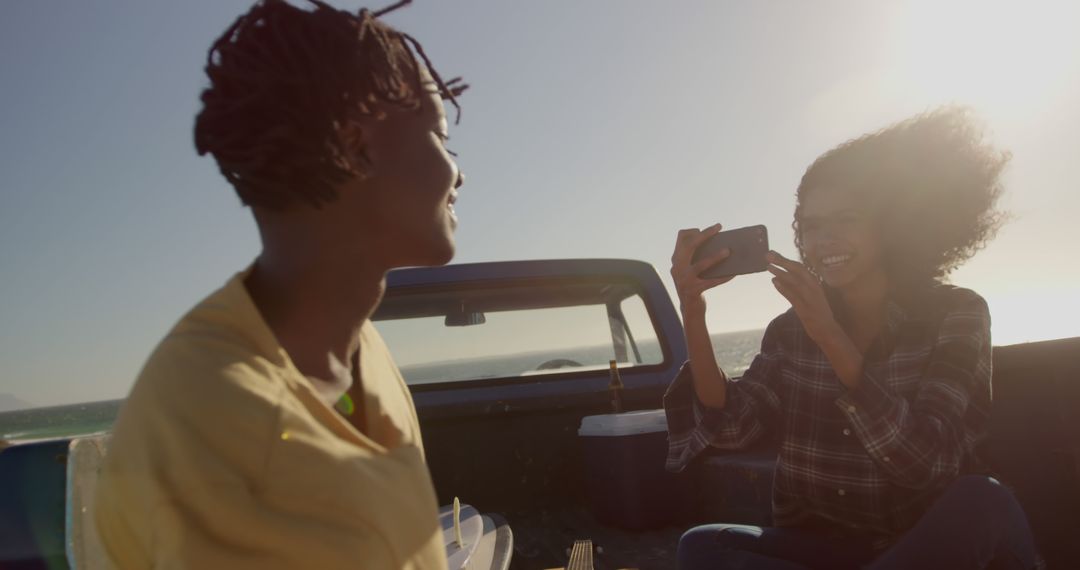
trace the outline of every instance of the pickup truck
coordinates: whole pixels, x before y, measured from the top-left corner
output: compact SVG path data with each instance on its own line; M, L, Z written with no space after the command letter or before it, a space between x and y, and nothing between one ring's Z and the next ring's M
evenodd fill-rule
M643 262L610 258L480 263L397 270L389 275L386 296L374 318L412 389L423 432L429 464L441 505L460 498L513 530L511 569L563 567L588 539L595 568L676 568L675 550L680 534L694 524L709 522L768 524L776 441L766 441L747 451L710 453L664 484L676 487L674 514L645 529L599 521L594 512L596 481L589 481L589 458L579 433L584 418L612 413L610 362L615 360L622 383L621 404L624 411L659 410L665 389L688 356L677 311L654 268ZM991 431L979 450L1024 505L1049 568L1080 568L1080 363L1080 337L995 348ZM71 568L74 511L70 497L80 484L64 466L79 436L28 442L0 441L0 568ZM600 484L618 488L637 474L625 469ZM623 489L631 494L660 493L660 489Z

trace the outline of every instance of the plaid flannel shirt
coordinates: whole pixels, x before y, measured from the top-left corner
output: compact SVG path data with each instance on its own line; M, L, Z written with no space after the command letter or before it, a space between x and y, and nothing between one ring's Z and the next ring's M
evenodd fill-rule
M823 520L876 535L895 536L913 525L948 483L960 474L978 470L974 447L984 434L991 401L991 348L989 311L984 300L971 290L938 285L906 309L890 300L884 332L866 353L863 375L856 390L843 387L823 352L808 336L793 309L772 320L765 333L760 352L740 380L728 380L725 409L707 408L696 399L689 366L685 364L664 397L669 431L668 469L680 472L708 446L731 450L744 448L770 432L780 441L773 491L774 525L795 526Z

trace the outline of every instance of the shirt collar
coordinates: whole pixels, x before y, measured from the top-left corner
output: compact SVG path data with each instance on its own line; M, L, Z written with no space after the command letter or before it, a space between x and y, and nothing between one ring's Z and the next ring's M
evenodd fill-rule
M905 321L909 320L909 313L897 300L890 298L886 303L886 317L885 322L887 335L890 339L895 337L900 327Z

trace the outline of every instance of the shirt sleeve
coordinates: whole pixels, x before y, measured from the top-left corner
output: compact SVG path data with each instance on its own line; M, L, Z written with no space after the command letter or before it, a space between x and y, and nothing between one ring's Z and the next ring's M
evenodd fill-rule
M145 374L151 376L128 403L127 416L115 433L109 466L100 483L98 523L104 545L117 568L158 568L176 570L219 568L267 570L281 568L412 568L408 552L396 551L377 517L387 513L349 503L351 496L367 487L377 487L422 461L417 450L405 458L411 450L402 448L397 454L338 456L320 446L334 438L294 410L283 409L277 389L267 376L242 361L218 366L218 361L192 364L193 360L210 358L193 350L174 350L152 362ZM282 456L281 448L294 451L275 462L273 455ZM323 485L308 484L316 476Z
M970 408L980 402L989 403L991 386L991 347L989 311L984 299L968 291L966 296L947 313L943 320L918 391L910 401L892 390L880 373L864 372L859 385L836 400L836 404L849 419L855 432L869 454L895 484L909 488L922 489L943 485L958 474L965 457L972 452L979 432L965 421Z
M711 408L701 403L693 386L692 372L688 362L683 365L664 396L664 404L668 428L669 447L666 468L671 471L681 471L706 448L713 447L732 450L745 448L760 438L780 415L781 406L778 391L782 358L780 317L772 322L766 330L759 353L739 381L727 379L726 402L724 409Z

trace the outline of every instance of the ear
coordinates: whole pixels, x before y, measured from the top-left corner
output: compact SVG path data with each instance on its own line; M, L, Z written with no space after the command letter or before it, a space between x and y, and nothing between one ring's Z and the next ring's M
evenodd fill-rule
M373 164L367 152L371 129L364 119L359 120L351 120L339 129L339 136L344 145L345 157L353 171L362 179L369 177L372 173Z

